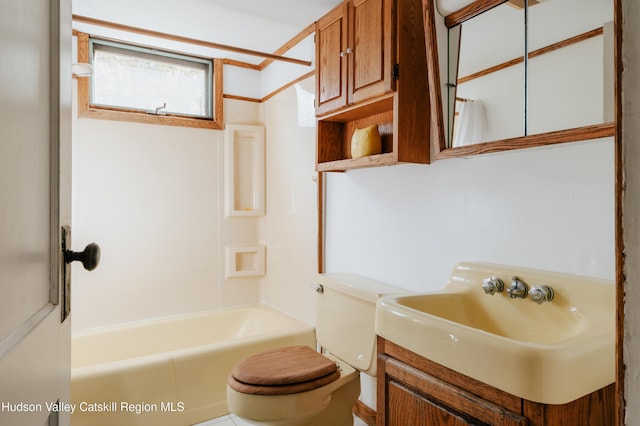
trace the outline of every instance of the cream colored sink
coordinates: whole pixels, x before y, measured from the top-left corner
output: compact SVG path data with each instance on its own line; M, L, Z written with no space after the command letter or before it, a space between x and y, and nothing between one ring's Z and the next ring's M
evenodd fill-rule
M458 372L525 399L541 403L556 404L566 403L613 383L615 379L615 287L612 281L527 269L480 263L461 263L456 265L445 289L432 293L383 297L379 300L376 315L376 330L377 334L418 354ZM510 276L516 276L530 286L547 285L554 289L554 300L538 304L528 298L509 298L506 291L511 283ZM486 295L482 288L482 279L498 275L504 282L504 292Z

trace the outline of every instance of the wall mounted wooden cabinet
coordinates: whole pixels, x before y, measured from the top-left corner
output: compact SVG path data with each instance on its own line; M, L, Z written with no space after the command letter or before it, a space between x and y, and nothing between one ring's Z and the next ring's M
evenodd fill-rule
M348 0L319 20L317 26L316 38L317 48L316 52L317 80L317 114L323 114L369 98L389 92L395 88L395 82L392 78L392 72L395 61L393 57L392 44L391 0Z
M566 404L560 405L542 404L524 400L441 366L379 337L378 350L377 424L387 426L421 425L528 425L532 426L555 425L614 425L614 384Z
M316 36L316 111L318 118L317 171L342 171L357 168L395 164L403 162L428 163L430 158L429 137L430 122L423 118L429 116L426 57L421 0L347 0L318 21ZM350 143L353 130L376 124L382 138L382 153L356 159L351 158Z

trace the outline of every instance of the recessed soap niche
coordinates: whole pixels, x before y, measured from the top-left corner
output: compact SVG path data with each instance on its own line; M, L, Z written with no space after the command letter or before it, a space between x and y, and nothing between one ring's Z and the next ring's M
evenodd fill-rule
M265 249L264 245L259 245L255 246L225 246L225 272L226 278L260 276L264 275L265 269Z
M264 215L265 209L265 157L264 136L265 132L263 126L237 125L226 125L225 135L225 216L259 216Z

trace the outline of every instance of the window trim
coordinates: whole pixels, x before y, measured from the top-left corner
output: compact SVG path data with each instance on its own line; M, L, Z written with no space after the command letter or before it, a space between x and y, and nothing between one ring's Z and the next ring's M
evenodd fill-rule
M89 78L78 78L78 113L80 117L88 118L135 122L151 124L190 127L220 130L224 128L223 105L223 59L213 58L213 80L212 85L213 95L211 99L213 118L200 118L169 114L158 115L150 114L136 110L123 108L109 107L90 104L90 83ZM77 32L78 48L78 63L89 63L89 44L90 37L88 33Z

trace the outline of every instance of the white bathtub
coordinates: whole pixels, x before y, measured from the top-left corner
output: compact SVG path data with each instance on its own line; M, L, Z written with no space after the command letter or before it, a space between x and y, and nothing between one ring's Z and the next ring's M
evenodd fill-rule
M246 306L151 320L75 333L72 338L71 403L75 408L72 414L72 426L189 425L226 414L226 376L238 361L252 354L274 347L304 344L315 348L315 333L311 326L264 305L257 304Z

